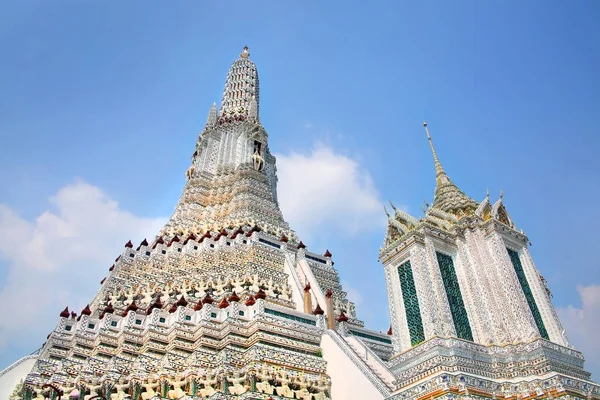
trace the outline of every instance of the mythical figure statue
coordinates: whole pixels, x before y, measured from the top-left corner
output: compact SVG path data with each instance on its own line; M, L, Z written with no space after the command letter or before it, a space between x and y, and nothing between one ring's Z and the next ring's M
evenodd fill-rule
M218 377L213 373L212 375L208 376L204 376L200 381L200 382L204 387L200 391L200 395L203 397L209 397L213 395L216 391L218 381Z
M185 386L185 381L180 375L176 375L174 380L170 380L170 384L175 388L173 389L168 391L168 398L171 399L178 399L186 394L181 388L184 384Z
M276 390L278 396L293 398L293 392L288 385L288 384L291 380L285 372L281 372L283 373L279 373L276 379L277 381L281 386L277 387Z
M236 371L235 375L227 379L231 382L231 386L229 387L229 391L230 393L235 395L239 395L247 391L248 389L244 384L245 380L246 382L246 377L243 375L238 371Z
M126 396L129 397L128 393L124 390L129 389L129 383L123 378L119 379L119 383L115 384L114 388L116 389L116 393L111 394L110 397L111 400L121 400L125 399Z
M148 383L143 384L142 387L143 387L145 391L141 395L143 400L148 400L152 398L157 395L156 391L154 389L158 387L159 383L155 381L151 376L148 380Z

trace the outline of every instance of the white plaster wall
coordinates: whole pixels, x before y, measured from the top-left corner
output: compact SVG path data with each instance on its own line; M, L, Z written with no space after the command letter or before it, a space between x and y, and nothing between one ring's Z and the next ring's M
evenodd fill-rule
M294 301L297 311L304 312L304 291L298 276L297 275L295 267L295 259L294 255L290 253L286 253L285 258L285 271L288 275L288 283L292 289L292 300Z
M374 400L384 399L383 395L376 388L363 374L353 362L337 345L330 336L326 334L322 336L321 343L324 358L327 362L327 374L332 378L331 400L338 400L363 399Z
M14 389L17 384L26 377L33 367L37 359L37 355L33 356L27 356L17 361L2 371L0 371L0 400L8 400Z

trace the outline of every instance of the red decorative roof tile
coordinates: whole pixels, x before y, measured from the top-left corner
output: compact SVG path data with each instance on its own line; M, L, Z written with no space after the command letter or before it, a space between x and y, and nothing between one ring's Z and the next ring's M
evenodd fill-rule
M300 242L297 246L298 249L305 249L307 247L301 240Z
M136 249L136 251L139 251L141 247L146 246L148 246L148 242L147 242L146 238L145 238Z
M253 295L250 295L248 299L246 300L245 305L247 306L251 306L255 304L255 300Z
M329 252L328 248L324 254L324 257L329 258L333 257L331 256L333 255Z
M338 317L335 319L339 322L346 322L348 321L348 317L345 315L343 311L342 311Z
M226 298L224 296L218 305L219 308L222 309L227 308L229 305Z
M318 303L317 306L316 306L314 311L313 312L314 315L323 315L324 313L324 312L319 305Z
M130 311L134 311L134 312L138 310L140 308L136 305L135 300L124 310L124 311L122 314L123 317L127 316L128 312Z
M81 312L81 313L79 314L84 315L90 316L92 313L89 307L89 303Z
M170 241L168 244L168 247L170 247L173 243L181 241L179 240L181 239L177 236L179 235L175 235Z
M199 243L202 243L204 239L210 239L211 237L210 231L206 231L208 232L205 232L203 236L200 238Z
M68 318L70 314L67 306L60 314L60 317L64 318Z
M183 294L176 303L179 306L183 306L185 307L188 303L185 298Z
M259 289L255 296L256 299L263 299L263 301L267 297L265 292L261 289Z
M183 244L184 244L184 245L188 243L188 241L193 240L191 241L196 241L197 239L197 238L194 233L190 233L190 234L185 240Z
M163 305L160 299L160 297L157 297L155 301L148 307L147 312L146 314L149 315L151 314L153 309L158 308L158 309L162 309Z
M152 247L152 249L154 249L160 244L164 244L164 240L162 236L158 238L155 242Z
M133 248L133 245L130 239L125 245L126 248Z
M230 296L228 300L231 302L239 302L240 298L239 297L234 290L231 296Z
M212 304L214 301L210 295L210 294L207 293L203 299L202 302L204 304Z

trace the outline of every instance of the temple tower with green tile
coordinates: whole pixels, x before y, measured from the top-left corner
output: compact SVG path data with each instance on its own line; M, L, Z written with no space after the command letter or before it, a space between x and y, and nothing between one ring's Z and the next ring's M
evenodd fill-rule
M423 123L435 165L436 185L432 204L425 204L423 218L417 219L393 207L393 213L388 213L388 223L385 240L379 256L385 270L394 354L388 364L399 384L396 398L425 398L432 393L444 397L461 390L478 394L482 398L529 398L534 392L538 396L551 393L554 397L582 396L581 388L585 386L589 396L597 395L598 387L589 382L590 376L583 368L583 356L569 345L563 328L551 302L550 293L528 250L529 240L522 230L517 230L504 205L502 196L492 205L488 194L482 202L472 200L450 180L439 159L426 123ZM571 387L567 390L564 382L571 382ZM420 386L411 386L418 379Z

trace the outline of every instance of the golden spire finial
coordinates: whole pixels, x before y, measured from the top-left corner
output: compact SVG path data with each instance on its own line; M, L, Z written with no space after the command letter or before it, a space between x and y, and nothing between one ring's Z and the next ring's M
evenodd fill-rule
M450 181L445 172L438 158L437 154L435 150L431 136L429 132L427 122L424 121L423 123L429 143L433 157L436 173L436 183L438 184L449 183Z
M249 50L248 46L244 46L242 53L240 55L241 58L246 59L250 56Z

